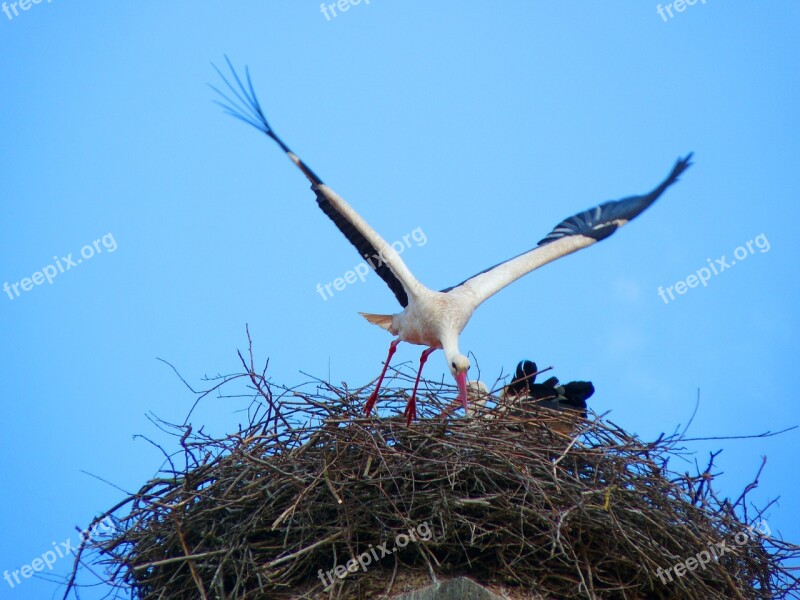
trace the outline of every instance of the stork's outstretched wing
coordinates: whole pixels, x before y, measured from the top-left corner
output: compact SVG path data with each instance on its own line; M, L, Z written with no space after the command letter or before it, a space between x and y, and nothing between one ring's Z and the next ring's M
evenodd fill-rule
M441 291L445 292L462 290L471 299L475 307L511 283L530 272L548 263L607 238L619 228L637 216L656 201L667 188L678 180L679 176L691 165L692 152L684 158L678 160L669 176L649 194L607 202L566 219L559 224L531 250L485 270L457 285Z
M224 102L215 101L230 115L254 127L275 141L312 184L311 188L315 192L319 206L357 250L362 257L389 287L402 307L407 307L409 294L413 295L422 287L393 248L357 214L355 210L322 181L277 135L268 122L255 94L248 69L245 68L246 86L234 69L227 56L226 61L236 84L236 87L214 66L227 88L227 93L212 85L213 89L220 95Z

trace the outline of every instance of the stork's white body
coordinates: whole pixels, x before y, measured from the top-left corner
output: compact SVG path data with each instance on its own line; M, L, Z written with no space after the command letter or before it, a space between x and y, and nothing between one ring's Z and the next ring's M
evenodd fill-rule
M457 353L458 337L468 322L474 311L474 300L469 293L459 290L445 293L423 288L409 298L409 304L402 312L391 315L391 324L388 330L402 340L413 344L446 349L453 353Z

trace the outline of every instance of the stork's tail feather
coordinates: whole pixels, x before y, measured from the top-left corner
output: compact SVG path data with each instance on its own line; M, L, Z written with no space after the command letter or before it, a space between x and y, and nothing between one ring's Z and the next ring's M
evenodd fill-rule
M393 315L387 315L367 313L360 312L359 314L363 316L367 320L371 323L389 331L392 332Z
M322 181L308 166L303 163L276 134L269 123L256 96L251 80L249 69L245 66L245 75L246 85L236 72L229 58L225 55L225 59L237 86L235 87L216 66L212 64L228 90L227 94L211 84L208 85L225 101L213 101L224 109L226 113L254 127L273 139L314 185L321 185Z

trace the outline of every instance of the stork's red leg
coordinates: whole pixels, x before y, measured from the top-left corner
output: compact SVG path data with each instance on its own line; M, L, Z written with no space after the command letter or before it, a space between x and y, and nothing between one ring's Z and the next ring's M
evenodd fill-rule
M437 348L428 348L422 352L420 359L420 364L411 397L407 404L404 414L407 418L407 425L410 425L411 421L416 418L416 394L421 376L422 369L428 357Z
M400 341L400 339L396 339L391 343L388 355L376 386L374 390L367 400L365 407L365 414L368 416L377 400L379 391L387 369L391 359L396 350L396 348Z

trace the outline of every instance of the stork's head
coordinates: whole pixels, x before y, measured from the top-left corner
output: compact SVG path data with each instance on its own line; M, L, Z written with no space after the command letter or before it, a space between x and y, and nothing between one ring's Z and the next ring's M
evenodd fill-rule
M448 363L451 373L456 380L459 392L458 398L461 402L463 407L467 410L467 372L470 367L470 362L468 358L462 354L457 352L447 356Z

